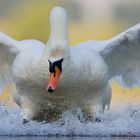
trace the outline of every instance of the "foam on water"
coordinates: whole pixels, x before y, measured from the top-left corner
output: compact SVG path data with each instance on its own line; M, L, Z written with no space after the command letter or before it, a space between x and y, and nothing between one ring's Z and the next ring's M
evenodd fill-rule
M30 122L26 124L22 124L22 119L19 108L14 107L16 108L8 108L4 105L0 105L0 135L8 135L17 136L24 135L41 136L60 135L68 136L66 135L89 136L135 136L140 136L140 105L134 106L130 106L120 110L116 111L105 111L105 113L102 117L102 122L94 123L88 122L90 123L81 123L78 119L77 114L82 112L80 112L78 108L75 114L71 111L68 111L63 114L61 119L57 122L51 123L40 123L33 121Z

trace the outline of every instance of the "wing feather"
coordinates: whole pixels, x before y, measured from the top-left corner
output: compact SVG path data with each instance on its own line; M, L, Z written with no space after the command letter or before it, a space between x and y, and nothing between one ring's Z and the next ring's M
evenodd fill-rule
M15 57L18 51L16 47L17 45L17 41L13 39L5 34L1 32L0 33L0 91L3 91L3 88L8 85L10 85L10 84L12 81L11 67Z
M123 86L132 88L132 87L136 86L140 86L140 24L138 24L134 26L122 33L108 41L108 42L104 48L100 51L100 53L108 67L110 76L109 78L111 79L117 76L118 77L119 75L119 78L116 78Z

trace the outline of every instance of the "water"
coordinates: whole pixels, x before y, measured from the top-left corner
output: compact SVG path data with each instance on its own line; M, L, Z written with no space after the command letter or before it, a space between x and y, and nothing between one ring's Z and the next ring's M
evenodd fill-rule
M140 138L134 138L126 137L128 138L120 137L118 138L114 137L116 138L102 137L103 138L99 137L29 137L25 136L27 137L0 137L0 140L139 140Z
M80 137L83 136L88 136L88 139L93 136L95 139L99 139L94 137L102 137L119 136L140 136L140 105L134 106L129 106L125 108L116 110L106 111L105 110L105 114L102 117L102 122L94 123L88 122L90 123L81 123L78 119L77 114L74 114L70 111L65 112L62 117L62 119L56 122L52 123L39 123L34 121L30 121L29 123L23 125L21 116L19 108L13 107L15 108L8 108L3 105L0 105L0 136L53 136L60 136L56 138L59 139L71 139L71 137L59 137L61 136L81 136L75 139L84 139L84 137ZM13 137L12 138L8 137L1 137L0 139L12 139ZM28 139L36 139L36 137L32 137L28 137ZM37 138L41 139L45 139L47 137L37 137ZM16 137L19 139L23 139L26 137ZM81 113L77 108L77 113ZM55 137L53 138L49 138L51 139L55 139Z

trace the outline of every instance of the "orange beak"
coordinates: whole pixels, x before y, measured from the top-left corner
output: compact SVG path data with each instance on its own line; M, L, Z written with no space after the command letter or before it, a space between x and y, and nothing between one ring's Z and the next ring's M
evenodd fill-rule
M50 77L47 87L48 92L52 93L50 92L52 92L57 88L60 75L61 75L61 73L58 67L56 65L55 68L55 72L51 73L53 72L50 73Z

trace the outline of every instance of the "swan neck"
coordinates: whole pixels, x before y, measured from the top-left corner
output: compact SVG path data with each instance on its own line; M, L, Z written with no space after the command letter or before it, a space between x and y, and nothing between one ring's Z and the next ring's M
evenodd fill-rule
M59 41L68 40L68 33L67 29L68 31L67 22L67 15L66 10L60 7L56 7L51 11L50 18L50 36L49 41L55 41L53 40L57 41L57 40Z

